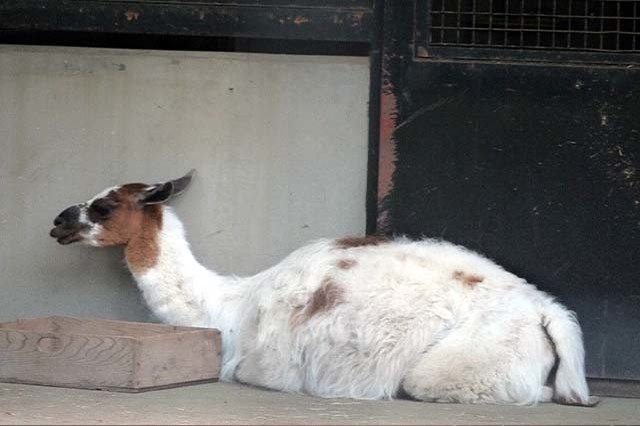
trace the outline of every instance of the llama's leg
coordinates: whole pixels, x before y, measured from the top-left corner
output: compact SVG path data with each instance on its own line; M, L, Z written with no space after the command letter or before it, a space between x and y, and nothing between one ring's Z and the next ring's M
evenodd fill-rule
M550 402L553 400L554 390L551 386L544 386L542 392L542 396L539 402Z
M531 323L527 325L517 324L504 330L490 330L484 331L475 329L457 330L429 349L405 376L402 385L405 392L416 399L433 402L524 404L549 401L553 392L545 384L547 376L554 363L555 357L546 335L539 324Z
M288 368L281 362L277 364L258 353L254 352L248 354L238 366L235 372L234 379L238 382L280 391L295 393L303 392L301 376L300 372L296 369L292 368Z

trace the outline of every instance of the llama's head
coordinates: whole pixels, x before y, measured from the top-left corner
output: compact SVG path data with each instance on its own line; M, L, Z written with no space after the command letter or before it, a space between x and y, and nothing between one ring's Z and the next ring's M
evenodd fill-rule
M186 175L178 179L152 185L137 183L131 183L106 189L87 201L67 208L54 219L54 226L49 235L63 245L79 242L95 246L103 246L126 245L134 236L139 234L146 218L150 219L161 220L161 205L185 190L192 178L195 171L193 170Z

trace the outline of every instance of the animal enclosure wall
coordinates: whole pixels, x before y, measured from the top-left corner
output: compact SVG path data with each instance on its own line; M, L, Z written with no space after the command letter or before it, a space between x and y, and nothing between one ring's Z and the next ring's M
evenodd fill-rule
M251 274L271 265L308 239L365 232L367 136L368 59L227 53L192 53L66 48L1 46L0 51L0 92L3 98L0 119L0 320L57 314L131 320L148 320L148 315L123 264L120 249L98 249L81 246L60 247L47 235L55 215L68 205L85 200L110 185L138 181L157 181L177 177L193 167L199 171L191 189L173 203L186 228L198 259L222 273Z

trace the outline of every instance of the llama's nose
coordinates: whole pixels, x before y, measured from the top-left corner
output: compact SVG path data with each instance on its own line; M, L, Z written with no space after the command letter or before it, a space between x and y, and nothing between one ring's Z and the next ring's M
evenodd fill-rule
M78 206L71 206L59 214L54 220L54 226L66 226L72 224L77 223L80 215L80 210Z

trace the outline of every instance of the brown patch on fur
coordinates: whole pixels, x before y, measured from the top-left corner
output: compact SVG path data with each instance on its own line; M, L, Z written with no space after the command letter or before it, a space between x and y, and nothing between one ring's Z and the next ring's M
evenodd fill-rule
M111 192L105 197L118 206L110 217L101 223L103 230L98 237L99 243L106 246L125 245L125 257L131 271L139 273L154 266L157 262L160 250L159 246L158 235L162 227L162 207L158 205L148 205L140 208L137 198L141 191L147 188L147 185L134 183L123 186L117 190Z
M467 274L461 271L454 271L453 278L464 283L466 285L472 287L484 281L484 278L478 275L472 274Z
M331 309L343 301L343 289L329 277L326 277L319 288L314 292L307 306L305 314L308 318Z
M314 316L330 310L344 301L344 293L343 288L338 285L332 278L326 277L320 286L312 295L305 307L299 306L295 308L291 318L291 324L295 327L309 320Z
M352 268L357 264L356 260L352 259L341 259L337 264L338 268L344 270L348 270Z
M383 237L370 235L372 236L356 237L347 237L341 238L336 240L336 244L338 248L344 249L357 247L370 246L376 246L388 242L389 240Z
M157 263L160 252L159 241L159 233L162 227L162 213L161 206L157 205L150 205L143 208L143 220L140 232L131 239L125 251L128 265L132 272L139 272L154 267Z

